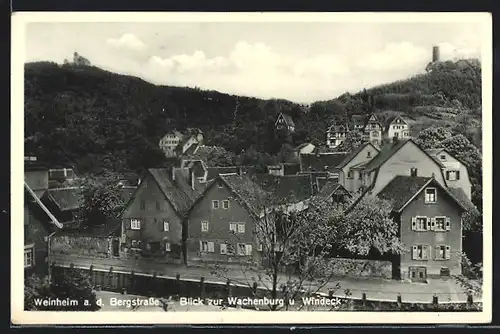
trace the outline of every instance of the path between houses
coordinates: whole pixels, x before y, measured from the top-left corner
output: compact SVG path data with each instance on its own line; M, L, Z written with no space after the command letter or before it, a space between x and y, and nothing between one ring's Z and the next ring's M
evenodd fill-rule
M320 291L328 293L328 288L332 288L338 283L341 288L334 295L345 296L345 290L349 290L352 296L360 298L364 291L368 299L383 300L396 300L399 293L403 301L424 302L431 302L434 295L438 296L440 302L459 302L466 301L466 296L462 289L453 279L443 280L430 280L428 284L403 282L394 280L370 278L354 278L340 277L329 284ZM183 278L199 280L203 276L206 281L224 281L212 274L208 268L170 264L137 263L133 260L111 259L102 259L64 255L51 255L51 262L63 265L73 264L78 267L89 267L93 265L95 269L109 270L111 266L115 270L128 272L132 271L150 274L154 272L163 276L174 277L178 274ZM231 277L233 282L243 284L251 284L253 275L249 274L245 275L240 268L228 268L227 276ZM287 280L284 276L279 279L280 283Z

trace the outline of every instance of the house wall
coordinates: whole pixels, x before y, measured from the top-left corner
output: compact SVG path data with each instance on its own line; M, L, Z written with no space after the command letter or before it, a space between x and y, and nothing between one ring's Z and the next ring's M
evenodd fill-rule
M378 173L372 193L374 195L378 194L396 175L410 175L410 168L417 168L417 175L420 176L430 177L434 174L435 179L444 186L446 186L441 170L440 166L425 153L421 150L413 143L410 141L404 145L379 168Z
M175 149L178 145L181 139L180 137L174 134L166 134L160 141L159 145L162 150L163 150L167 157L170 157L175 156Z
M100 258L108 258L112 257L112 238L105 237L101 237L73 235L54 235L50 241L50 251L51 255L63 255L80 256Z
M308 153L312 153L314 151L315 147L314 145L310 144L307 145L300 150L299 154Z
M454 171L458 170L460 175L458 180L452 181L454 180L446 180L448 186L455 188L462 188L465 193L470 200L471 198L471 184L467 168L459 161L445 151L441 151L436 157L447 167L443 171L444 177L446 178L446 171ZM443 158L440 156L444 156L444 160L440 158Z
M184 145L182 151L183 153L187 151L190 147L198 142L196 137L195 136L191 136L188 140Z
M172 206L167 200L159 187L152 177L148 175L141 183L134 197L122 215L122 235L120 245L120 249L124 256L131 256L132 252L130 249L132 245L132 240L141 240L142 256L155 258L162 261L171 262L182 262L182 220L174 210ZM132 230L130 225L131 219L139 219L141 222L141 230ZM153 254L147 249L151 243L155 244L159 243L159 250ZM169 232L163 230L163 221L169 221ZM170 243L171 251L169 252L165 251L165 243ZM141 210L141 201L145 202L145 208ZM159 208L155 207L158 203Z
M24 246L33 245L34 265L31 267L24 269L25 277L32 274L43 275L48 275L48 245L45 239L50 233L45 225L46 223L39 220L26 204L24 207Z
M409 266L423 266L427 268L427 275L432 278L440 275L440 271L442 267L450 268L450 275L456 275L461 274L461 259L460 255L462 250L462 231L461 210L459 206L440 189L437 189L437 202L433 204L425 204L425 191L422 191L403 211L401 218L401 240L407 249L401 256L401 279L409 279ZM450 217L450 230L441 232L439 231L412 231L412 217L417 216L425 216L429 217L442 216ZM428 260L413 260L411 251L413 245L422 244L432 246ZM450 260L435 260L434 258L436 245L446 245L450 246Z
M213 184L205 193L203 197L193 207L188 215L187 230L187 263L209 261L237 262L241 261L242 256L234 255L233 256L220 254L220 244L226 242L233 244L240 243L252 244L252 256L257 257L258 254L253 235L253 219L247 211L236 199L234 194L224 185L220 189L218 184ZM245 223L245 233L236 235L229 231L229 222L241 222ZM200 253L200 240L214 242L214 253ZM202 232L201 227L201 221L209 221L209 227L208 232ZM229 200L229 209L222 209L222 200ZM219 209L213 209L212 205L212 200L219 200Z
M339 180L346 190L350 192L357 192L363 183L362 180L359 180L359 171L354 171L356 172L351 179L347 178L347 173L351 167L361 163L369 161L379 153L374 147L370 145L366 145L347 165L342 168L341 172L342 176L340 176ZM371 155L368 157L368 153Z
M388 130L388 138L391 139L396 135L397 132L399 138L408 138L410 137L409 132L410 134L410 130L408 124L401 119L397 118L389 125Z
M49 182L49 175L48 170L30 170L24 172L24 177L25 181L38 197L40 198L43 194L48 188Z

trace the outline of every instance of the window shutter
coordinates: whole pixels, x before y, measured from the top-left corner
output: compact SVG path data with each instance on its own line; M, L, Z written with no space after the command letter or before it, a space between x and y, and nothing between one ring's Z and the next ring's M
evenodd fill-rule
M426 221L425 222L425 230L428 231L432 228L431 227L430 218L429 217L425 217Z
M125 219L125 229L131 229L131 220L129 219Z
M433 232L435 229L435 219L433 216L431 219L431 228L430 228Z
M434 260L439 259L439 254L440 246L435 246L435 254L434 259L436 259Z
M411 219L412 223L412 230L414 230L415 232L416 228L416 217L412 217Z
M202 241L199 241L199 247L201 253L203 250L202 245Z
M459 180L460 178L460 172L458 169L456 172L456 180Z
M446 217L446 226L445 224L446 228L445 228L448 232L451 228L451 226L450 217Z
M446 180L449 180L450 178L450 171L446 171Z
M412 258L413 260L417 259L417 246L413 246L412 249Z
M422 258L424 259L428 259L429 253L429 246L425 245L421 246L423 247L422 252Z
M446 246L445 257L448 261L450 258L450 254L451 256L450 251L450 246Z

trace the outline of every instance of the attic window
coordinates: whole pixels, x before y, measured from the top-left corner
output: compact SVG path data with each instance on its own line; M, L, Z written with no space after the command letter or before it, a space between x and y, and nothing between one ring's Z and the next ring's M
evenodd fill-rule
M418 172L418 169L416 168L411 168L410 171L410 175L413 177L417 176Z
M446 155L440 155L440 159L444 161L445 159L446 161Z
M427 188L425 191L425 203L436 203L436 189L434 188Z
M368 151L367 154L367 158L370 158L371 156L371 151Z

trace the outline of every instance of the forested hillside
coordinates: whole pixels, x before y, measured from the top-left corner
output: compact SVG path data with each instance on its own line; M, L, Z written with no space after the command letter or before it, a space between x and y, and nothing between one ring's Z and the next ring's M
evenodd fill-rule
M434 125L446 127L455 134L462 134L480 148L481 86L481 69L478 61L460 61L435 64L428 73L404 80L368 89L352 95L347 93L333 100L317 102L306 106L283 100L263 100L189 88L157 86L135 77L111 73L92 66L68 64L60 65L48 62L29 63L25 65L25 145L27 151L36 151L40 158L53 165L73 165L79 173L97 173L103 169L113 169L117 171L135 170L145 167L165 164L164 159L157 146L160 138L173 128L198 127L204 132L207 145L221 145L238 156L241 163L271 163L285 158L293 146L308 141L318 144L325 143L325 132L335 115L348 118L353 114L376 112L382 120L397 112L402 112L415 119L415 136L422 128ZM274 123L280 111L292 114L296 124L296 132L291 139L274 131Z

